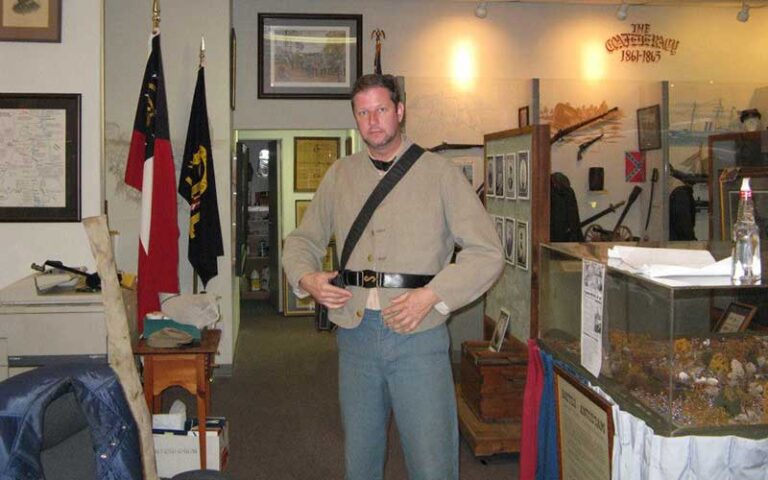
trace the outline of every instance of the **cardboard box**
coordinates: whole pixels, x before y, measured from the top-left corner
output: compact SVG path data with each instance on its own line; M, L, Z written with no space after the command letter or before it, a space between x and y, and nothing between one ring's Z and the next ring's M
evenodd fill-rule
M163 477L170 477L183 472L200 469L199 444L199 436L197 430L191 430L179 433L169 431L165 432L154 430L153 434L158 476ZM213 418L209 417L207 422L206 441L206 468L210 470L221 470L225 468L228 457L228 426L226 420L222 418Z

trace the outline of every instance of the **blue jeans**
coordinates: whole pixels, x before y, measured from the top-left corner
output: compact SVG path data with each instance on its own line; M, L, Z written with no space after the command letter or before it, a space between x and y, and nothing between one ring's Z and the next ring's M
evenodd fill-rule
M384 325L380 311L366 310L360 325L353 329L338 328L340 405L345 436L346 480L382 480L387 447L387 433L390 411L394 411L410 480L458 480L458 429L455 394L449 355L450 343L447 328L444 324L421 333L402 335L394 332Z

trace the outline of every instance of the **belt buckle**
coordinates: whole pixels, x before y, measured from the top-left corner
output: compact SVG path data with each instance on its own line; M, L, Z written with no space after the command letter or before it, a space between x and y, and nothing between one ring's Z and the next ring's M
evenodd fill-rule
M364 288L373 288L377 287L377 272L369 270L365 270L360 272L362 277L362 281L361 283Z

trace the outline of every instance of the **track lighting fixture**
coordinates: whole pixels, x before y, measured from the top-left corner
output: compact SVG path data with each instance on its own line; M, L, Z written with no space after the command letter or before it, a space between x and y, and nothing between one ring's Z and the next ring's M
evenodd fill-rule
M482 19L486 18L487 14L487 6L486 2L479 2L475 10L475 16L478 18Z
M749 12L750 8L746 1L747 0L742 1L742 6L736 17L739 22L747 22L749 19L750 14Z
M627 19L628 13L629 3L628 5L627 0L624 0L617 10L616 14L616 18L621 21L623 21Z

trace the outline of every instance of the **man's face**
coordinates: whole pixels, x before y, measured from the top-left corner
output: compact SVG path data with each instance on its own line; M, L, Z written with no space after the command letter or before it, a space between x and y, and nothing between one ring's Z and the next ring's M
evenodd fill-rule
M399 146L400 125L404 112L404 105L400 103L395 105L390 98L389 91L383 87L375 87L363 91L356 94L353 100L354 110L354 116L360 133L363 139L372 151L389 153L389 149Z

